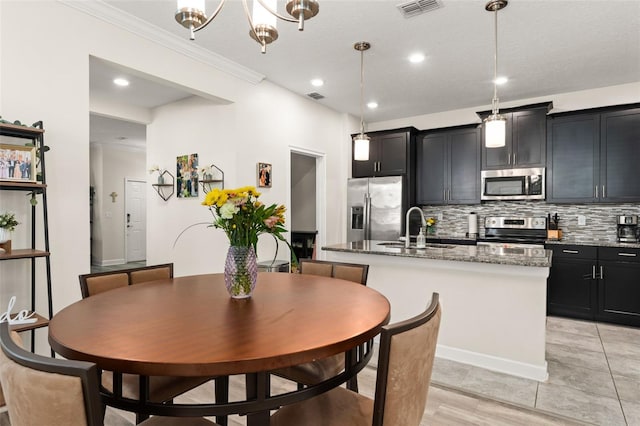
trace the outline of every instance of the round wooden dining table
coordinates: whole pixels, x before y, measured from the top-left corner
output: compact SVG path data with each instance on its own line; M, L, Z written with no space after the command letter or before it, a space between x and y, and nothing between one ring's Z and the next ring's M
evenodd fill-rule
M223 274L188 276L133 285L105 292L79 301L58 312L49 322L49 341L53 350L65 358L94 362L102 370L150 376L198 376L225 377L242 374L247 376L247 401L185 406L140 401L130 406L112 394L102 395L107 404L133 410L143 409L146 414L192 416L209 415L248 414L248 425L268 424L269 410L325 392L354 376L369 361L371 341L389 321L390 307L388 300L378 292L360 284L332 278L311 275L265 272L259 273L255 291L251 298L238 300L230 298L225 287ZM348 368L338 376L320 384L279 395L271 395L269 388L269 371L296 365L346 352Z

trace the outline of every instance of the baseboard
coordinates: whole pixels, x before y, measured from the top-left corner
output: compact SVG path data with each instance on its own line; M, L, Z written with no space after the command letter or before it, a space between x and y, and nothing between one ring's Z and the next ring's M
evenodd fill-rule
M94 264L98 266L108 266L121 265L126 263L125 259L110 259L112 260L107 260L99 261L95 263Z
M548 380L547 362L545 361L543 366L519 362L489 355L441 345L437 345L436 354L437 357L483 368L494 371L542 382Z

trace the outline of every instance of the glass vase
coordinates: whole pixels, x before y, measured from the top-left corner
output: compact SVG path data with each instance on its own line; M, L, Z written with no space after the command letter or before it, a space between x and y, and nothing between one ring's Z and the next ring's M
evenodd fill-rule
M226 258L224 273L224 277L227 290L232 298L241 299L251 297L256 284L258 269L256 255L253 247L237 246L230 246Z

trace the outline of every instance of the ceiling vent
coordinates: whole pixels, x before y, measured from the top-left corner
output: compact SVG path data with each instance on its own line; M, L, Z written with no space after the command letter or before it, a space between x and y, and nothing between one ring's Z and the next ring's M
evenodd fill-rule
M313 93L309 93L306 95L315 100L319 100L324 98L324 96L316 92L311 92Z
M409 18L417 16L421 14L435 10L442 7L441 0L417 0L413 1L410 1L397 5L398 8L402 14L405 18Z

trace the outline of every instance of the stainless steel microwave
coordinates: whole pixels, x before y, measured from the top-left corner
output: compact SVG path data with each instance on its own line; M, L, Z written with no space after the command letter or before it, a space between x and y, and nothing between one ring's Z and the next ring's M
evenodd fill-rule
M481 200L541 200L545 199L545 168L522 168L520 169L486 170L481 172Z

